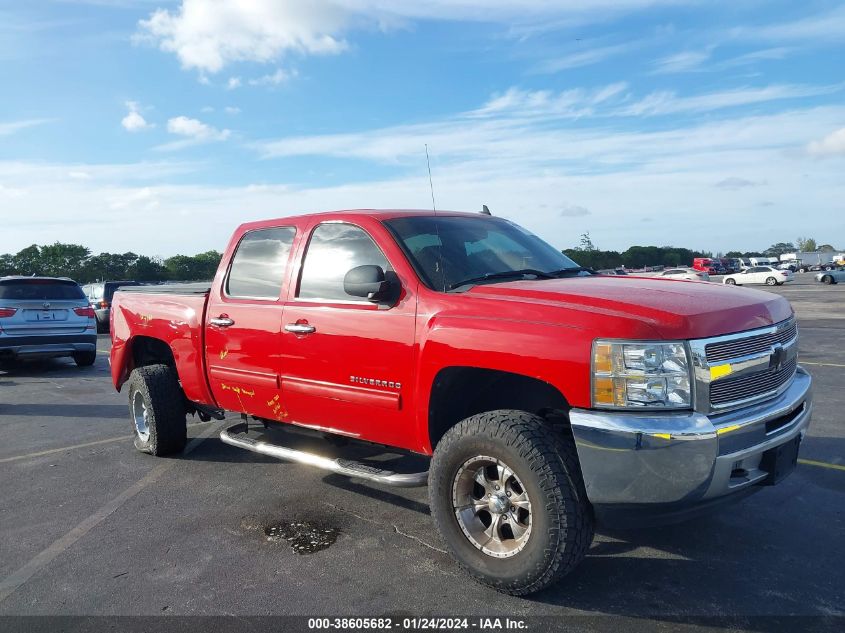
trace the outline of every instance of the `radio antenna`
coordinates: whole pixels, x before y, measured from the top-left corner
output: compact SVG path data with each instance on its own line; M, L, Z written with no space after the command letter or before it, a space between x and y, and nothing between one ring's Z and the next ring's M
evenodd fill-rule
M427 142L425 145L425 149L427 164L429 178L432 203L433 210L436 215L436 207L434 193L432 177L431 172L429 155Z

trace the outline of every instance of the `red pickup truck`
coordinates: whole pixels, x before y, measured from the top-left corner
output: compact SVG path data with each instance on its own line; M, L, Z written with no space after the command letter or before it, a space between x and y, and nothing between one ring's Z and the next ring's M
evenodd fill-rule
M244 421L220 433L227 444L386 485L428 485L433 520L454 557L476 579L508 594L528 594L562 577L584 559L597 523L622 526L681 519L778 482L793 469L811 414L811 378L797 363L797 325L789 302L774 293L683 280L595 275L511 221L482 214L408 211L344 211L243 224L233 234L212 284L126 288L116 293L111 312L111 372L118 391L126 384L136 448L157 456L181 451L186 441L186 413L206 419L237 411ZM392 472L378 464L306 452L272 441L273 428L285 424L312 429L327 439L346 437L431 457L427 472Z

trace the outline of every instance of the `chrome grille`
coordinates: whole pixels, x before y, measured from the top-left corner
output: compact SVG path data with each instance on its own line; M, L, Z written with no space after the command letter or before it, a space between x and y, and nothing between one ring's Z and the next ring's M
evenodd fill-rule
M797 329L794 318L777 324L777 331L773 333L758 334L743 338L712 343L705 346L707 363L720 362L766 351L777 343L784 344L792 340L797 334Z
M713 406L723 406L729 403L737 402L762 396L768 393L775 392L781 387L790 381L796 370L797 364L797 359L793 358L783 364L779 371L768 370L740 377L724 379L710 385L710 401Z

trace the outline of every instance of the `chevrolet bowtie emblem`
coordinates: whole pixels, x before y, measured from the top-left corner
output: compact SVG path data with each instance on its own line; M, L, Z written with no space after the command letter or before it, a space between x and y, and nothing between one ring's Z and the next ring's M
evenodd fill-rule
M769 369L776 372L781 371L786 354L783 345L778 343L772 347L772 352L770 356Z

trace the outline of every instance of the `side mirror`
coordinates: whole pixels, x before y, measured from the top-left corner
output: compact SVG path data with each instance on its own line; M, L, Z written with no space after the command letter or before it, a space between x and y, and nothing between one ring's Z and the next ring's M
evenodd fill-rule
M349 270L344 277L344 290L348 295L367 298L371 302L378 302L383 301L391 295L392 285L386 278L385 271L378 265L362 265Z

